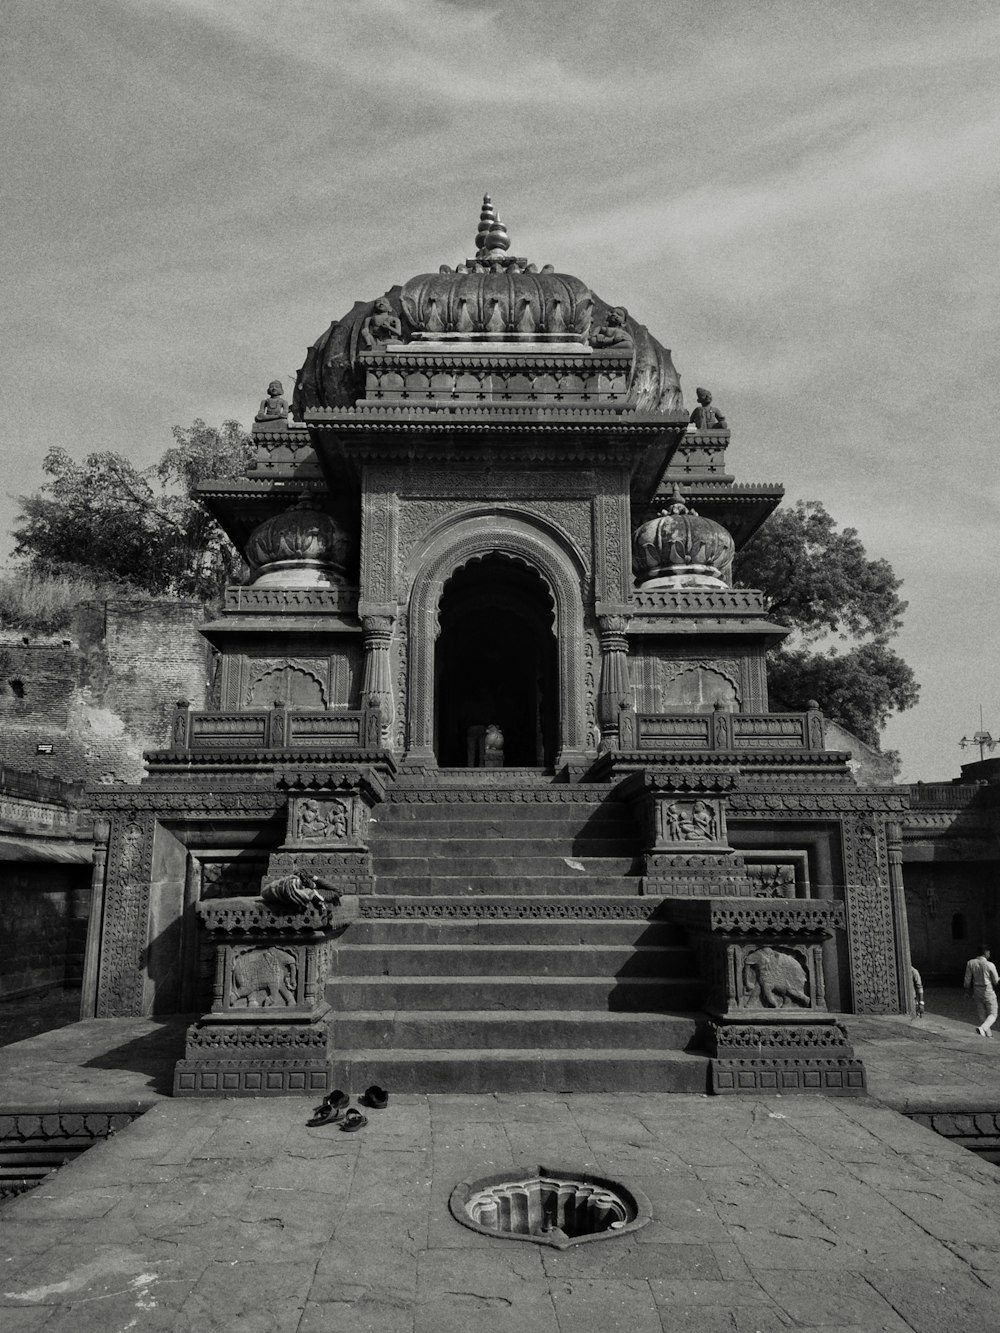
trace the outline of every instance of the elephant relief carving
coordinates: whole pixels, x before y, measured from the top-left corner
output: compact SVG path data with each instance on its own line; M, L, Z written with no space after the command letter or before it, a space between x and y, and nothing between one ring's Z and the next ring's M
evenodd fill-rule
M234 955L232 962L232 980L229 1003L231 1007L262 1008L292 1006L296 1004L298 965L295 953L291 950L275 946L251 948Z
M801 963L791 954L766 945L754 948L744 956L743 969L744 997L746 1005L780 1008L788 1004L809 1007L811 1002L807 991L808 981L806 972Z

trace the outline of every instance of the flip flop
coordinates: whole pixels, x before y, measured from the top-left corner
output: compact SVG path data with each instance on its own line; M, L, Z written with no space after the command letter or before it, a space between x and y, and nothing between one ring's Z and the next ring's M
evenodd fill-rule
M367 1106L374 1109L385 1109L387 1105L389 1095L387 1091L377 1085L372 1085L365 1092L362 1099Z
M309 1127L319 1126L332 1123L338 1119L341 1111L349 1103L349 1096L341 1090L334 1090L315 1108L313 1117L306 1122Z
M354 1108L350 1108L346 1113L340 1127L343 1132L355 1132L363 1128L368 1122L365 1116Z

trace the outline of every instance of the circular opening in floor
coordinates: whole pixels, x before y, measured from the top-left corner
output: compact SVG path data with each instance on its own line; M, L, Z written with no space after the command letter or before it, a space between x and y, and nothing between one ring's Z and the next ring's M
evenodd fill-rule
M460 1182L452 1192L449 1203L451 1214L462 1224L485 1235L564 1248L582 1242L613 1238L637 1230L651 1220L652 1212L648 1198L640 1190L612 1180L576 1171L539 1166L512 1169L508 1172Z

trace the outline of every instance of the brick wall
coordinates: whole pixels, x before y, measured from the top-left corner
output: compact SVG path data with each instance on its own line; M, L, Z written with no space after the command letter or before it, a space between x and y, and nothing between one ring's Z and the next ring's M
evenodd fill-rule
M28 640L15 633L0 634L0 647L7 663L0 682L0 762L11 767L66 779L137 781L143 775L142 751L166 744L174 702L184 697L196 707L204 707L211 663L210 650L197 629L206 617L200 603L151 601L141 603L84 603L67 638ZM51 754L38 753L38 746L52 746Z

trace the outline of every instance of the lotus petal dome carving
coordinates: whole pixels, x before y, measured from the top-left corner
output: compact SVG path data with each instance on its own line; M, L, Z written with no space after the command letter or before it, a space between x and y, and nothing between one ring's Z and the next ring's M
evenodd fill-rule
M333 518L311 497L304 497L293 507L267 519L253 531L245 549L246 558L254 572L253 583L258 586L334 586L345 582L351 551L350 539Z
M715 521L699 515L684 504L679 488L675 484L672 502L655 517L636 528L633 539L633 571L638 585L645 588L668 587L726 587L731 585L735 542L727 529Z

